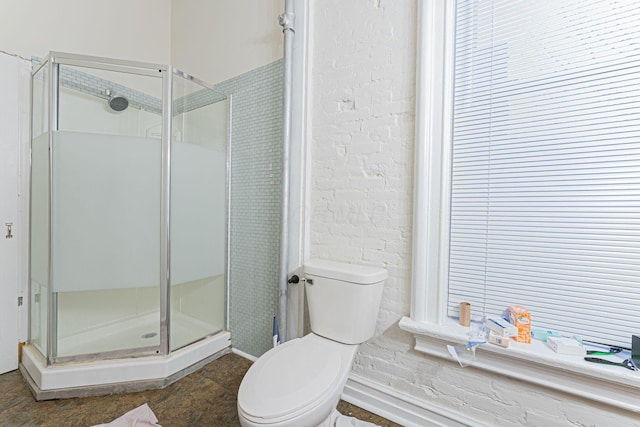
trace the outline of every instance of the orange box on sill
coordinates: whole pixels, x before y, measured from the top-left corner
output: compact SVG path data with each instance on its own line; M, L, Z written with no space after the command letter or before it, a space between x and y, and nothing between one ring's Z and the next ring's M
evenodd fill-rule
M531 319L530 312L525 307L518 305L508 307L508 321L518 329L518 335L512 338L518 342L527 343L531 343Z

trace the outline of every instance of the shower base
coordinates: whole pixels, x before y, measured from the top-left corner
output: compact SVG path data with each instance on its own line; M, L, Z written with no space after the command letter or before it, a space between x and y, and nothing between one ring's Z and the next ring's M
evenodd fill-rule
M108 394L112 393L133 392L162 388L193 372L211 361L231 351L230 346L230 332L225 331L210 336L172 352L167 356L155 355L133 358L112 359L87 362L72 362L47 366L45 358L33 345L28 344L24 347L20 366L20 370L27 381L36 400L43 400Z
M64 338L59 339L57 351L58 357L64 357L88 354L103 353L118 350L159 346L159 313L155 312L123 321L84 331ZM171 348L177 349L196 341L214 332L222 330L222 325L216 326L179 313L172 313L171 332Z

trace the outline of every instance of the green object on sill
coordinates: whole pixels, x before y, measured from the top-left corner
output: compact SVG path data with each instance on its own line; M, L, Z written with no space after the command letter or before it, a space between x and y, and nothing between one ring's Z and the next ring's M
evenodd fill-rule
M621 352L623 348L615 347L611 347L608 351L594 350L589 350L587 351L587 355L595 355L600 356L613 355Z
M559 337L563 336L559 332L548 330L537 328L531 328L531 335L533 339L539 340L543 342L546 342L548 337L551 336L555 337ZM582 341L578 339L579 343L580 342Z

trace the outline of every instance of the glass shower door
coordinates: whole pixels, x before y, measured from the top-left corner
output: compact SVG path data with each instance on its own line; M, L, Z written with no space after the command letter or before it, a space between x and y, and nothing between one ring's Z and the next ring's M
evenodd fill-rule
M124 71L98 69L60 64L59 72L57 129L52 129L51 214L51 274L53 318L51 327L53 343L51 351L54 360L62 361L84 355L158 353L160 341L160 287L161 253L160 245L162 144L160 135L163 85L162 73L155 69L157 76L143 75Z
M103 353L129 349L147 349L155 353L160 341L160 249L162 144L158 130L161 123L162 79L143 75L60 65L60 81L79 82L90 91L95 89L94 97L72 85L60 88L59 110L60 124L54 140L54 195L52 207L52 260L54 264L53 281L57 299L58 326L57 356L62 357L80 354Z

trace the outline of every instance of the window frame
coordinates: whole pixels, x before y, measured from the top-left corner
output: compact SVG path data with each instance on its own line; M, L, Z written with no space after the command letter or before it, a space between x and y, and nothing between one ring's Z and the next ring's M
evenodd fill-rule
M402 319L399 325L402 330L412 333L416 340L415 350L436 357L452 360L446 345L462 345L467 342L466 329L447 317L449 212L451 148L451 127L444 125L452 121L453 32L455 15L455 0L418 0L416 76L416 106L414 182L414 207L412 255L411 306L410 316ZM556 354L543 343L535 340L532 344L511 343L508 349L489 344L478 346L471 366L497 374L526 381L634 412L640 412L640 401L635 397L640 390L640 373L614 367L590 363L574 357Z
M416 88L416 116L414 180L414 204L412 266L412 294L411 317L414 321L435 324L443 324L446 318L448 243L448 226L450 183L446 176L450 176L451 150L451 136L450 127L444 125L451 122L452 50L452 37L454 14L454 0L420 0L418 6L418 18Z

